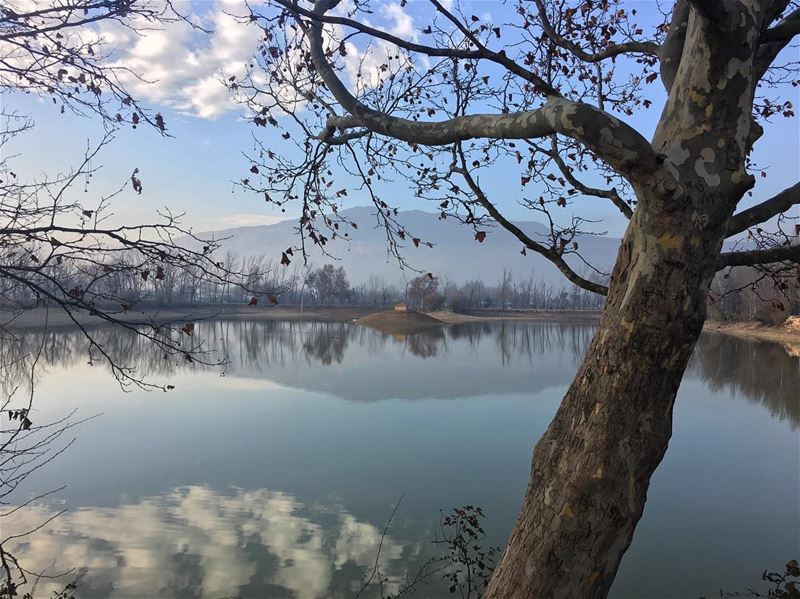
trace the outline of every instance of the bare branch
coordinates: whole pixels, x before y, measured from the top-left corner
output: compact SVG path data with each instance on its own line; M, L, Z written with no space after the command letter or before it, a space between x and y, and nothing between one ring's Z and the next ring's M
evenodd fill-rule
M765 31L762 36L762 41L766 43L771 42L777 42L788 41L800 33L800 9L796 9L775 26Z
M757 51L755 60L756 68L756 81L761 80L770 68L775 60L782 51L800 31L800 9L797 9L782 20L778 25L765 31L762 37L762 42Z
M626 218L630 219L633 213L631 206L621 197L615 188L607 189L594 188L585 184L576 178L572 169L568 166L559 153L556 137L554 135L551 140L551 149L547 150L539 146L535 146L552 159L555 163L565 178L575 189L584 194L609 199L620 211Z
M547 247L531 238L518 227L503 216L492 202L488 198L469 172L464 154L459 146L458 151L461 166L451 165L451 171L460 173L474 194L477 201L491 216L495 221L521 241L526 248L539 254L551 261L570 282L584 289L603 295L607 295L608 291L607 287L583 278L574 271L564 259L558 248Z
M729 252L721 254L718 263L718 270L730 266L752 266L762 264L769 264L787 261L800 264L800 245L789 245L775 248L746 251Z
M542 28L547 36L558 46L569 51L584 62L595 63L625 54L646 54L659 57L660 45L650 41L636 41L620 44L613 44L596 53L587 52L577 44L557 33L548 16L545 2L541 0L535 0Z
M416 144L439 146L476 138L503 139L530 139L560 133L583 143L620 173L629 176L640 174L654 175L663 170L657 155L647 140L633 128L598 108L581 102L575 102L559 96L550 95L541 109L505 114L480 114L461 116L439 122L424 122L397 117L368 107L353 95L335 73L324 51L322 26L319 21L304 26L311 46L311 59L320 77L342 107L350 116L330 116L325 130L320 136L321 140L332 136L336 130L362 127L379 134ZM675 182L669 180L667 194L675 190ZM318 2L314 13L322 14L323 5ZM663 171L662 179L671 179L671 175Z
M784 212L793 206L800 204L800 182L779 193L773 197L763 202L734 215L731 220L727 232L727 236L731 236L744 231L751 227L764 222L775 216Z
M545 137L557 133L580 141L622 174L629 176L647 173L654 174L660 170L659 159L648 142L635 130L614 117L590 105L552 96L541 109L505 114L482 114L459 116L444 121L424 122L396 117L374 110L364 105L350 94L328 66L326 74L322 59L318 67L323 78L342 105L353 116L329 117L325 131L320 137L325 139L337 130L364 127L376 133L416 144L439 146L477 138L500 139L525 139Z
M504 51L495 52L476 42L474 37L469 38L478 49L474 50L459 48L445 48L430 46L408 41L388 33L352 19L324 14L328 8L322 8L319 2L313 11L301 7L290 0L273 0L278 4L294 15L307 17L313 21L316 26L325 23L347 26L377 39L384 40L408 51L421 53L433 57L444 57L458 59L485 59L501 65L513 73L527 80L543 92L549 95L559 95L558 91L538 75L507 57ZM455 20L451 13L447 12L442 5L435 1L436 8L451 20Z

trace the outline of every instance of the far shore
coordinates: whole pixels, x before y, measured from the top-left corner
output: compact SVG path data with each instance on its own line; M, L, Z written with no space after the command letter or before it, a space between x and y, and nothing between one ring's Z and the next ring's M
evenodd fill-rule
M263 320L348 322L375 312L376 308L340 307L304 307L302 311L299 306L255 306L228 304L205 304L207 305L151 306L130 309L126 312L108 312L111 317L129 324L173 323L178 322L194 322L206 320ZM75 326L75 323L88 326L104 324L104 319L84 312L68 314L59 308L37 307L17 314L6 310L0 310L0 326L17 329L30 328Z
M373 307L328 307L306 306L301 310L299 306L257 306L221 304L217 305L191 305L135 308L125 312L114 312L111 316L123 322L131 324L141 324L211 320L264 320L350 322L386 309ZM467 313L458 313L447 311L437 311L428 314L446 324L455 324L496 320L533 321L552 321L582 323L596 323L599 319L599 311L578 311L574 310L554 311L532 310L480 310ZM76 322L82 325L96 325L105 324L102 318L84 312L73 313L72 317L58 308L36 307L17 314L7 310L0 310L0 326L17 329L28 328L75 326Z
M153 307L149 306L113 314L114 318L129 324L174 323L195 322L205 320L263 320L351 322L380 311L380 308L350 307L305 307L301 310L299 306L254 306L223 304L219 305L194 305ZM600 317L600 311L562 310L556 311L534 310L503 310L483 309L462 313L440 310L428 314L448 325L475 322L500 321L533 322L560 322L578 324L596 324ZM69 315L59 308L36 307L19 313L0 309L0 327L15 329L50 327L67 327L79 324L88 326L105 324L103 319L82 312ZM777 325L770 326L757 322L729 322L707 321L703 330L710 333L731 335L736 337L794 344L800 343L800 331Z
M723 334L748 339L755 339L793 345L794 351L800 351L800 328L788 328L782 325L769 325L753 321L736 322L708 321L703 328L706 333Z

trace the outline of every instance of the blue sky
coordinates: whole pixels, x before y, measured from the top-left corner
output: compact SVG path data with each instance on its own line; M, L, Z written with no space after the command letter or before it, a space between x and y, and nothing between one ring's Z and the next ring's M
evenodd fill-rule
M97 162L103 166L90 187L90 194L110 191L128 178L135 167L139 169L144 188L142 196L129 192L115 201L114 211L118 219L140 222L155 221L155 211L166 206L176 212L187 212L184 222L200 231L244 225L264 224L293 215L291 207L282 215L262 200L235 187L233 182L246 176L249 165L243 154L253 149L252 134L257 133L269 146L280 152L283 142L274 128L255 128L243 119L243 109L235 105L220 82L223 73L239 72L255 46L257 31L234 23L224 12L242 13L239 0L193 3L192 10L217 32L210 36L177 29L151 33L141 38L130 38L116 31L109 32L120 58L158 82L147 85L136 83L133 90L154 110L164 113L171 138L165 138L146 127L122 130ZM31 175L67 169L78 161L87 144L100 140L103 131L96 121L67 113L62 116L55 105L29 96L1 98L5 106L32 115L37 125L32 132L16 141L8 153L21 153L14 166L19 173ZM768 167L769 177L758 180L752 201L760 201L800 179L800 125L796 119L778 119L770 126L756 148L756 162ZM395 2L376 4L375 21L413 36L424 20L423 2L409 2L405 11ZM588 199L579 203L581 216L604 221L596 227L618 237L626 224L611 204L602 200ZM514 181L512 198L501 206L514 219L536 219L536 215L515 204L513 196L519 193L519 174L502 166L490 172L489 186L502 189L505 181ZM655 126L663 96L659 85L652 85L654 108L624 119L648 136ZM497 18L509 6L489 0L469 3L467 10ZM399 189L390 200L401 209L432 209ZM633 2L644 19L655 16L654 2ZM789 88L784 95L800 109L800 88ZM349 206L368 204L366 197L352 192L348 197ZM797 47L786 51L800 59Z

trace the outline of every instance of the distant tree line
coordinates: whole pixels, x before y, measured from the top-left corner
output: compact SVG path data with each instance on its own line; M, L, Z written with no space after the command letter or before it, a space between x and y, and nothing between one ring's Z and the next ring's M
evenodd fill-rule
M717 274L712 285L709 301L709 316L715 320L756 321L772 324L783 322L789 315L800 315L800 267L791 265L776 273L774 269L768 273L757 267L742 266L728 269Z
M113 264L99 263L79 268L67 261L55 266L61 273L40 283L47 293L90 292L100 305L115 301L121 311L144 305L259 304L303 305L317 307L386 307L403 301L410 309L428 312L443 309L458 311L490 310L600 310L605 298L575 285L549 283L532 272L525 277L515 277L507 268L501 271L496 282L472 280L459 284L444 276L419 275L400 285L393 284L374 274L361 284L352 284L344 267L328 264L318 267L298 262L287 268L264 255L240 255L228 251L216 264L223 276L209 278L206 266L157 267L153 269L140 266L135 255L119 254ZM710 317L719 320L758 320L770 323L779 322L798 310L800 279L795 269L788 269L777 286L772 272L768 278L754 267L736 267L720 273L714 281L709 300ZM0 279L0 300L6 306L25 306L37 301L29 289L6 279Z
M605 301L603 297L571 284L553 284L536 277L534 272L523 278L515 279L511 272L504 268L496 283L472 280L459 285L448 280L431 279L423 276L412 280L409 284L406 293L408 302L411 307L422 310L433 310L443 306L457 311L465 311L482 309L511 310L533 309L542 310L599 310Z
M502 270L496 282L473 280L459 285L448 278L422 274L401 285L389 283L376 274L359 284L352 284L344 267L328 264L318 267L297 262L288 268L263 255L239 255L229 251L213 264L226 276L208 277L208 266L142 266L137 256L120 252L114 261L77 266L71 260L52 266L60 272L39 282L44 293L33 294L28 287L14 284L12 280L0 279L0 300L4 306L28 307L49 294L56 296L72 293L91 298L100 307L126 310L145 305L253 304L276 303L283 305L385 307L403 301L413 310L432 311L440 309L465 310L490 309L592 310L601 308L603 298L571 284L554 285L536 277L533 272L525 278L516 279L509 270Z

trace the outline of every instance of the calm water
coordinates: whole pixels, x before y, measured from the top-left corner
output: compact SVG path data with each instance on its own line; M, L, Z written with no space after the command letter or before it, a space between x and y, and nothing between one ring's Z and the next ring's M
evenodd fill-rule
M172 392L121 391L105 367L87 364L85 340L71 331L51 332L44 339L45 354L37 384L36 420L44 423L78 408L77 418L102 414L75 429L76 442L24 487L29 496L66 483L68 487L39 507L22 512L14 527L34 526L66 506L69 510L16 548L29 569L85 568L80 597L353 597L364 572L372 568L385 523L400 495L405 494L381 548L381 560L390 591L437 549L429 543L438 529L440 512L465 503L484 506L489 544L502 544L512 525L526 484L532 447L551 419L592 334L592 327L532 324L458 326L403 338L339 323L219 322L198 324L198 332L222 347L231 360L226 367L207 370L171 363L134 338L117 332L97 332L113 355L125 357L152 380L176 385ZM676 404L674 433L669 452L653 479L646 510L612 593L621 598L718 596L720 587L736 592L757 585L763 568L780 568L788 559L800 557L799 487L800 361L778 346L705 335L700 342ZM421 588L422 597L450 596L444 583ZM42 334L30 332L22 340L31 348L42 342Z

